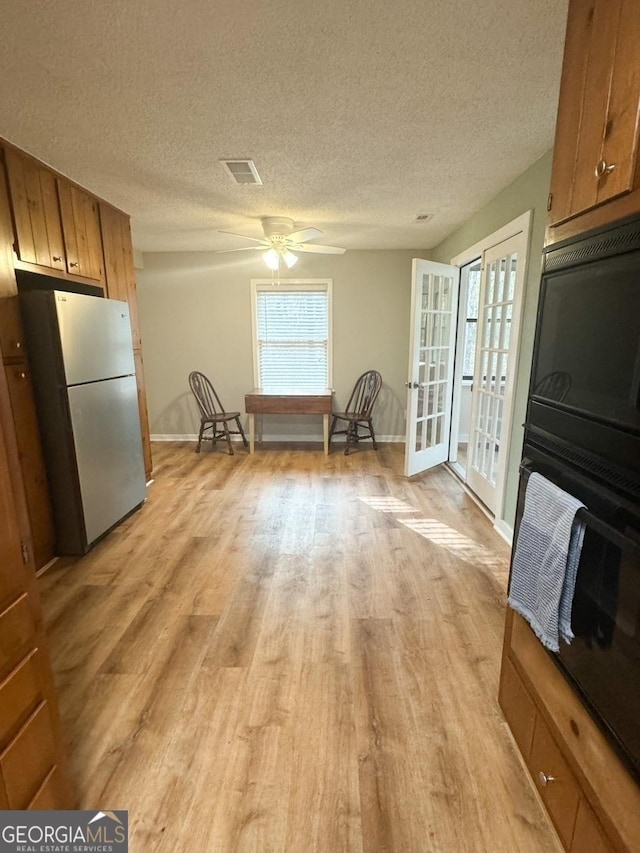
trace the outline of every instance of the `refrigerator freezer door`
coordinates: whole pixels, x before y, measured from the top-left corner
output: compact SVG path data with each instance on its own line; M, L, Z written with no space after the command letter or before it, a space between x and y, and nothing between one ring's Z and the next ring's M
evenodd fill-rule
M69 404L76 454L79 484L88 546L146 498L146 487L135 377L124 377L69 388Z
M124 302L69 292L55 291L53 295L59 326L61 348L67 386L114 377L133 374L135 370L128 304Z

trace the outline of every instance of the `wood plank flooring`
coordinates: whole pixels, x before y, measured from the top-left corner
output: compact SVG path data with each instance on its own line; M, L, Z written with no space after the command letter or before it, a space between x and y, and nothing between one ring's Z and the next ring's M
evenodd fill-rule
M82 560L52 567L40 580L70 757L81 808L129 809L132 853L260 851L399 853L558 853L560 847L519 761L497 703L509 550L453 478L441 468L409 482L402 475L402 446L325 456L317 449L272 449L230 457L219 451L194 454L194 444L155 444L155 478L146 504Z

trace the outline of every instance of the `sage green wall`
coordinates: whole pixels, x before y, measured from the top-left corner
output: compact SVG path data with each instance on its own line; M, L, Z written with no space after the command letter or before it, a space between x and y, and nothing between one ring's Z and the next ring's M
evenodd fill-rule
M195 406L188 389L187 377L190 370L200 369L211 377L226 408L244 412L244 394L253 387L250 279L270 277L259 255L244 253L226 255L210 253L144 253L144 268L136 271L151 433L169 435L195 434L198 423ZM288 278L333 278L334 385L337 403L344 405L356 377L366 369L377 368L382 373L384 385L376 409L374 422L378 436L404 437L406 398L405 380L407 371L412 258L422 254L417 251L349 251L341 256L303 256ZM265 418L265 436L322 437L319 419L283 418Z
M508 525L513 526L517 499L518 471L522 450L523 434L522 424L525 416L541 270L541 255L544 243L547 201L550 183L552 155L551 150L429 253L433 260L448 263L453 258L528 210L533 210L533 219L528 266L525 288L519 359L517 367L514 409L511 432L506 485L504 518Z

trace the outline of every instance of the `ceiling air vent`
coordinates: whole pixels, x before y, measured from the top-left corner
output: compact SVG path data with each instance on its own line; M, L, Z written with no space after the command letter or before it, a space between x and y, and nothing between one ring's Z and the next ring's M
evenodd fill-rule
M254 162L250 159L232 159L220 161L223 166L231 178L235 183L247 185L262 185L262 181L258 173Z
M417 224L423 224L427 222L433 218L433 214L427 213L422 213L416 215L412 221Z

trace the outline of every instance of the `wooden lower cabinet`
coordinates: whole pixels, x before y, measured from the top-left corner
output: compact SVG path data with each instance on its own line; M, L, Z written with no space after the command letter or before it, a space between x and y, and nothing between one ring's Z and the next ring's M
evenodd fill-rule
M525 760L530 756L537 714L536 707L530 696L509 660L505 659L503 663L502 676L500 686L499 700L511 728L512 733Z
M593 812L584 799L579 802L571 848L571 853L611 853L612 848L607 841L603 830Z
M60 771L56 764L54 765L31 801L27 807L30 810L48 810L65 808L64 804L60 796Z
M560 750L539 713L536 718L531 752L527 762L534 782L561 838L568 849L571 845L580 796L579 786Z
M0 767L10 808L15 809L25 809L36 795L44 781L55 764L55 740L47 702L43 700L10 743L0 755Z
M72 808L74 804L65 769L65 753L58 717L56 695L44 633L29 531L20 520L26 517L24 493L10 473L10 459L18 457L18 444L13 424L5 418L0 418L0 808L25 809L37 795L54 767L60 769L55 779L57 801L60 807ZM6 373L0 369L0 412L6 412L10 406Z
M13 364L5 364L5 370L18 444L19 457L17 461L21 471L29 518L34 558L37 570L43 567L55 556L55 534L48 482L42 449L40 430L35 405L30 369L26 362L18 362Z
M566 850L572 853L636 853L640 848L640 788L626 770L579 698L523 619L508 609L499 696L501 707L536 788Z

